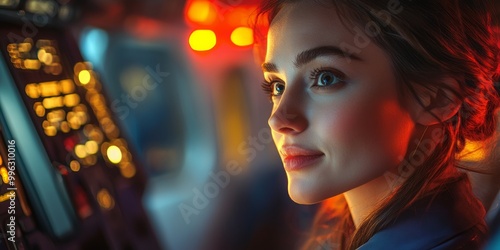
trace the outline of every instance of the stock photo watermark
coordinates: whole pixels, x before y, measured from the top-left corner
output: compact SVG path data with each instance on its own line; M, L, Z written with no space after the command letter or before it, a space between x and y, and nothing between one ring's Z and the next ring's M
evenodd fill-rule
M420 140L415 138L415 142L417 146L416 148L407 159L406 157L401 157L401 162L397 169L397 174L395 173L388 172L384 174L385 179L389 184L392 189L402 184L414 173L417 168L425 162L425 161L432 153L437 146L437 145L441 143L445 137L445 132L443 128L434 128L431 132L431 137Z
M15 140L8 140L7 153L8 185L10 186L6 189L9 191L8 196L9 204L7 213L9 214L8 223L6 223L6 232L8 235L8 240L15 243L16 233L16 193L17 189L15 184L16 156L16 144Z
M233 160L226 162L225 169L210 174L210 180L206 182L201 190L196 187L192 189L193 195L191 204L187 204L184 202L178 205L179 210L186 224L190 224L192 216L197 215L209 205L211 199L215 198L219 195L221 190L226 188L230 184L231 178L240 174L243 170L243 163ZM238 147L239 154L246 156L246 163L253 161L257 156L257 152L264 150L266 145L270 144L273 140L269 129L263 128L258 132L257 136L249 136L246 141L241 142Z
M33 15L31 20L27 17L25 12L21 10L18 14L22 17L20 19L23 23L20 35L13 32L8 32L7 37L11 43L21 43L27 38L33 38L38 34L39 30L38 28L41 28L48 24L50 19L55 17L59 14L65 11L65 9L61 8L55 3L50 1L47 1L37 7L38 12Z
M358 54L372 42L371 38L378 36L382 31L380 25L373 21L368 21L365 26L363 31L360 27L352 27L355 34L353 41L353 44L345 42L342 42L340 45L341 50L345 52L346 58L350 64L351 60L350 55ZM404 8L399 0L389 0L387 4L386 9L378 11L372 10L371 14L379 18L382 22L382 26L386 27L391 23L393 15L397 15L403 12Z
M120 99L115 99L111 104L111 108L113 112L117 115L119 119L124 120L130 115L131 109L135 109L139 106L140 102L144 101L147 97L149 92L155 90L160 84L164 82L164 79L170 75L170 72L161 71L160 66L157 64L154 70L149 66L145 67L145 72L147 72L142 79L141 83L136 85L130 90L128 94L122 94Z

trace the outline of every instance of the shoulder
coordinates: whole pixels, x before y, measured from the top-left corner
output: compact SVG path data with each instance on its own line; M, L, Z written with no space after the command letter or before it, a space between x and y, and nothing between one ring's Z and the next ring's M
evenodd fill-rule
M359 248L360 250L373 249L437 249L441 250L450 249L460 249L469 250L480 249L486 237L487 229L484 219L485 211L481 204L474 196L471 191L466 178L462 178L448 185L442 190L434 195L423 198L417 201L404 211L400 215L391 225L379 231L366 243Z

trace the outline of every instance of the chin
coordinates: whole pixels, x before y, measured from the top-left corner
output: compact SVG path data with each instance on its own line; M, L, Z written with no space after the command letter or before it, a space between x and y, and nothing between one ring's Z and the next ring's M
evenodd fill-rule
M299 185L293 185L297 183L295 183L289 182L288 187L288 193L290 197L295 203L303 205L309 205L318 203L333 196L334 195L330 196L320 195L320 193L316 191L318 190L312 190L311 187L307 188L306 187L302 187Z

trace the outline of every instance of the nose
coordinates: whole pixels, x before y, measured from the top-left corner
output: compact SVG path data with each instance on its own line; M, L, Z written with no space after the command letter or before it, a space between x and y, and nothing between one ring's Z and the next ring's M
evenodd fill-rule
M287 96L283 95L280 100L277 107L274 108L272 113L268 120L268 124L273 131L283 134L298 134L305 130L308 126L308 122L303 112L304 109L303 104L299 99L291 96Z

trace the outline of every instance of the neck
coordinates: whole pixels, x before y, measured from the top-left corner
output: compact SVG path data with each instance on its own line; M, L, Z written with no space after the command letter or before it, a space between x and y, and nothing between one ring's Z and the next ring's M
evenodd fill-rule
M355 227L358 228L362 222L366 219L369 214L373 212L383 199L388 196L391 192L393 187L392 188L390 184L384 175L363 185L348 191L344 193L345 198L347 202L350 212L354 222Z

